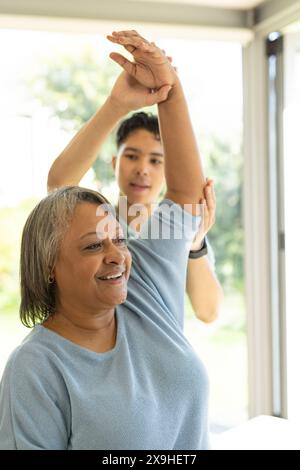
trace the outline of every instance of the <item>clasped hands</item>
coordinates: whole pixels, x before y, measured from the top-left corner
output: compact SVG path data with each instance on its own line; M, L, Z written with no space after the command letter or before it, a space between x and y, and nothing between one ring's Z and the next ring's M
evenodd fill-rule
M154 42L149 42L135 31L119 31L107 36L107 39L116 44L122 45L133 56L133 62L130 61L121 54L114 52L110 53L110 58L123 68L124 72L118 78L111 92L111 97L118 105L123 107L127 112L160 103L166 100L171 89L179 82L177 74L175 69L172 65L172 58L166 55L164 50L160 49Z

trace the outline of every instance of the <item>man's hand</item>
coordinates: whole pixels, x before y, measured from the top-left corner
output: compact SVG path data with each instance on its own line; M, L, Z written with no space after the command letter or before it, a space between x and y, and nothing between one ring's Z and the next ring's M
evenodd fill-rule
M204 194L205 198L199 201L203 208L202 213L202 218L201 224L199 230L196 235L192 244L191 249L195 251L199 250L202 244L203 240L205 236L215 223L216 203L216 198L214 188L213 180L206 178L206 184L204 188Z
M119 31L107 36L110 41L123 46L128 51L132 54L135 62L131 62L120 54L114 52L110 54L111 59L120 65L129 75L137 80L137 82L149 89L154 90L159 90L165 87L169 89L177 83L178 79L176 72L169 59L161 49L156 46L154 42L149 42L141 36L135 31Z
M113 104L123 109L125 113L145 107L157 104L167 99L171 87L166 86L156 90L152 90L140 84L134 77L130 76L127 72L123 71L118 78L114 85L110 94L109 98Z

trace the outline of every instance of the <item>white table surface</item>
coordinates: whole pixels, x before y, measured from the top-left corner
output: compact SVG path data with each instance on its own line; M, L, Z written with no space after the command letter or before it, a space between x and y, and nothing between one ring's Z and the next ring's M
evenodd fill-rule
M258 416L241 425L219 434L213 434L211 437L211 448L214 450L300 450L300 439L299 424L290 420L268 416Z

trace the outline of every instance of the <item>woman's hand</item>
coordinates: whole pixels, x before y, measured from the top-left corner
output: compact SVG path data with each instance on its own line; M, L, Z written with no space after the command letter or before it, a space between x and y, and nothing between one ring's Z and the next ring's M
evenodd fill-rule
M117 106L124 110L125 115L126 114L131 111L139 109L147 106L151 106L159 103L167 99L169 91L171 87L166 86L156 90L152 90L140 84L134 77L130 76L127 72L123 71L118 78L114 85L110 94L109 98L114 106Z
M216 199L213 180L206 178L206 184L204 188L204 194L205 198L199 201L202 206L203 206L202 215L203 220L202 221L199 230L196 235L192 244L191 249L195 251L199 250L202 244L203 240L205 236L215 223L216 203Z
M160 90L161 88L168 87L168 90L177 83L178 79L176 72L165 52L156 46L154 42L149 42L141 36L135 31L119 31L107 36L110 41L123 46L128 51L133 55L134 62L131 62L119 53L111 52L110 57L117 63L132 77L140 84L151 90Z

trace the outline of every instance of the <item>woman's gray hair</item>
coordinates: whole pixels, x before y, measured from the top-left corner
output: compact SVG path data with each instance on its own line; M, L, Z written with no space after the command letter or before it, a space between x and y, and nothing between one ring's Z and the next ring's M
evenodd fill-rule
M57 258L61 243L73 216L77 204L81 202L90 202L98 205L103 204L110 206L106 198L96 191L76 186L68 186L55 191L38 203L29 216L24 226L21 243L20 274L21 294L20 315L21 321L25 326L30 327L43 322L55 312L55 283L49 282L51 274Z

